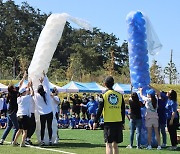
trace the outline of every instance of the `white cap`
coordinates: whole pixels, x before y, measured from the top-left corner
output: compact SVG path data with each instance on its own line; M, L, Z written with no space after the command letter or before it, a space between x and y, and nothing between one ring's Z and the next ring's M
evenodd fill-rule
M19 88L19 93L23 94L21 93L26 92L26 88L21 88L20 90Z

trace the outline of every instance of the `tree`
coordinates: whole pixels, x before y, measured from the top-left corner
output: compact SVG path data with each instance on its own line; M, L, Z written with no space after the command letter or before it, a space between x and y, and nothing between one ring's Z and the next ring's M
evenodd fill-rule
M151 83L159 83L157 84L161 83L160 84L164 83L164 80L162 72L162 68L158 65L156 60L153 60L152 65L150 68Z
M178 75L178 73L175 65L172 60L172 52L173 52L171 49L170 63L169 61L168 66L165 67L164 72L165 76L169 78L169 84L175 83L177 79Z

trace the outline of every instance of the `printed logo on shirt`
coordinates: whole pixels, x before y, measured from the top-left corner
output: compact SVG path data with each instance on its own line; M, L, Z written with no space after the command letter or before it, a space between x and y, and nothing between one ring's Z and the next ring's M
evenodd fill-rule
M110 94L108 97L108 102L112 105L117 105L118 101L118 96L115 94Z

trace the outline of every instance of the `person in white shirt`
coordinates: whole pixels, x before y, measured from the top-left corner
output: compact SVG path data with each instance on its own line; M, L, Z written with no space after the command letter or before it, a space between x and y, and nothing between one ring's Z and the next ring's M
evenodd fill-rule
M145 96L143 96L142 91L144 89L140 88L139 89L141 98L145 101L146 113L145 117L146 119L146 125L148 133L148 145L147 149L149 150L152 149L151 143L152 135L152 128L154 128L155 134L157 139L158 145L157 149L160 150L161 150L160 141L160 137L158 129L159 124L158 123L158 119L159 119L157 111L158 106L158 102L156 97L155 95L155 91L152 89L150 89L146 91L147 95L147 97Z
M30 109L31 101L33 93L32 89L31 91L32 91L31 95L30 95L26 93L26 88L21 88L19 91L20 95L17 99L18 108L17 115L18 122L19 126L19 130L17 132L14 140L12 144L14 146L18 145L17 144L18 137L19 137L21 133L22 135L22 140L20 146L21 147L25 147L25 141L27 134L27 130L29 127L29 118L31 115ZM30 84L31 86L31 81L28 85L28 89Z
M56 119L58 123L59 117L59 108L58 108L60 104L60 100L58 96L58 91L56 87L54 87L51 94L52 100L52 102L54 114L56 118ZM59 140L58 130L57 128L57 136Z
M27 132L27 137L25 141L25 144L28 145L32 145L31 138L34 133L36 129L36 125L35 114L35 103L32 97L31 100L30 107L31 117L29 119L29 124L30 124L28 129ZM29 88L26 90L29 95L30 93L30 89Z
M41 137L41 141L40 146L44 146L45 144L44 139L45 131L46 121L47 123L48 132L49 138L49 145L52 145L52 126L53 116L53 112L51 104L52 100L49 85L49 81L47 77L43 71L43 73L44 77L40 79L41 86L40 84L38 87L36 92L35 90L34 97L35 105L36 109L40 116L41 131L40 133Z

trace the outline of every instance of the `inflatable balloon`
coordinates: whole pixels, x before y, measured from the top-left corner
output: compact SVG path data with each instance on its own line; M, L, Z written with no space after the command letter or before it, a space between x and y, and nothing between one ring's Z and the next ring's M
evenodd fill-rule
M75 18L65 13L61 13L63 14L51 14L48 18L44 27L41 33L37 43L33 57L30 65L28 71L29 78L32 80L34 89L37 89L38 85L40 84L39 79L43 76L42 72L45 71L45 73L47 73L52 58L63 32L64 27L67 20L70 20L83 28L87 30L92 30L92 28L89 24L88 22L84 21L81 19ZM36 122L37 124L36 130L38 141L40 141L40 120L37 111L35 111ZM53 133L52 142L56 143L57 135L57 123L55 117L53 120ZM45 132L45 136L44 140L47 145L49 141L47 133L47 128Z

